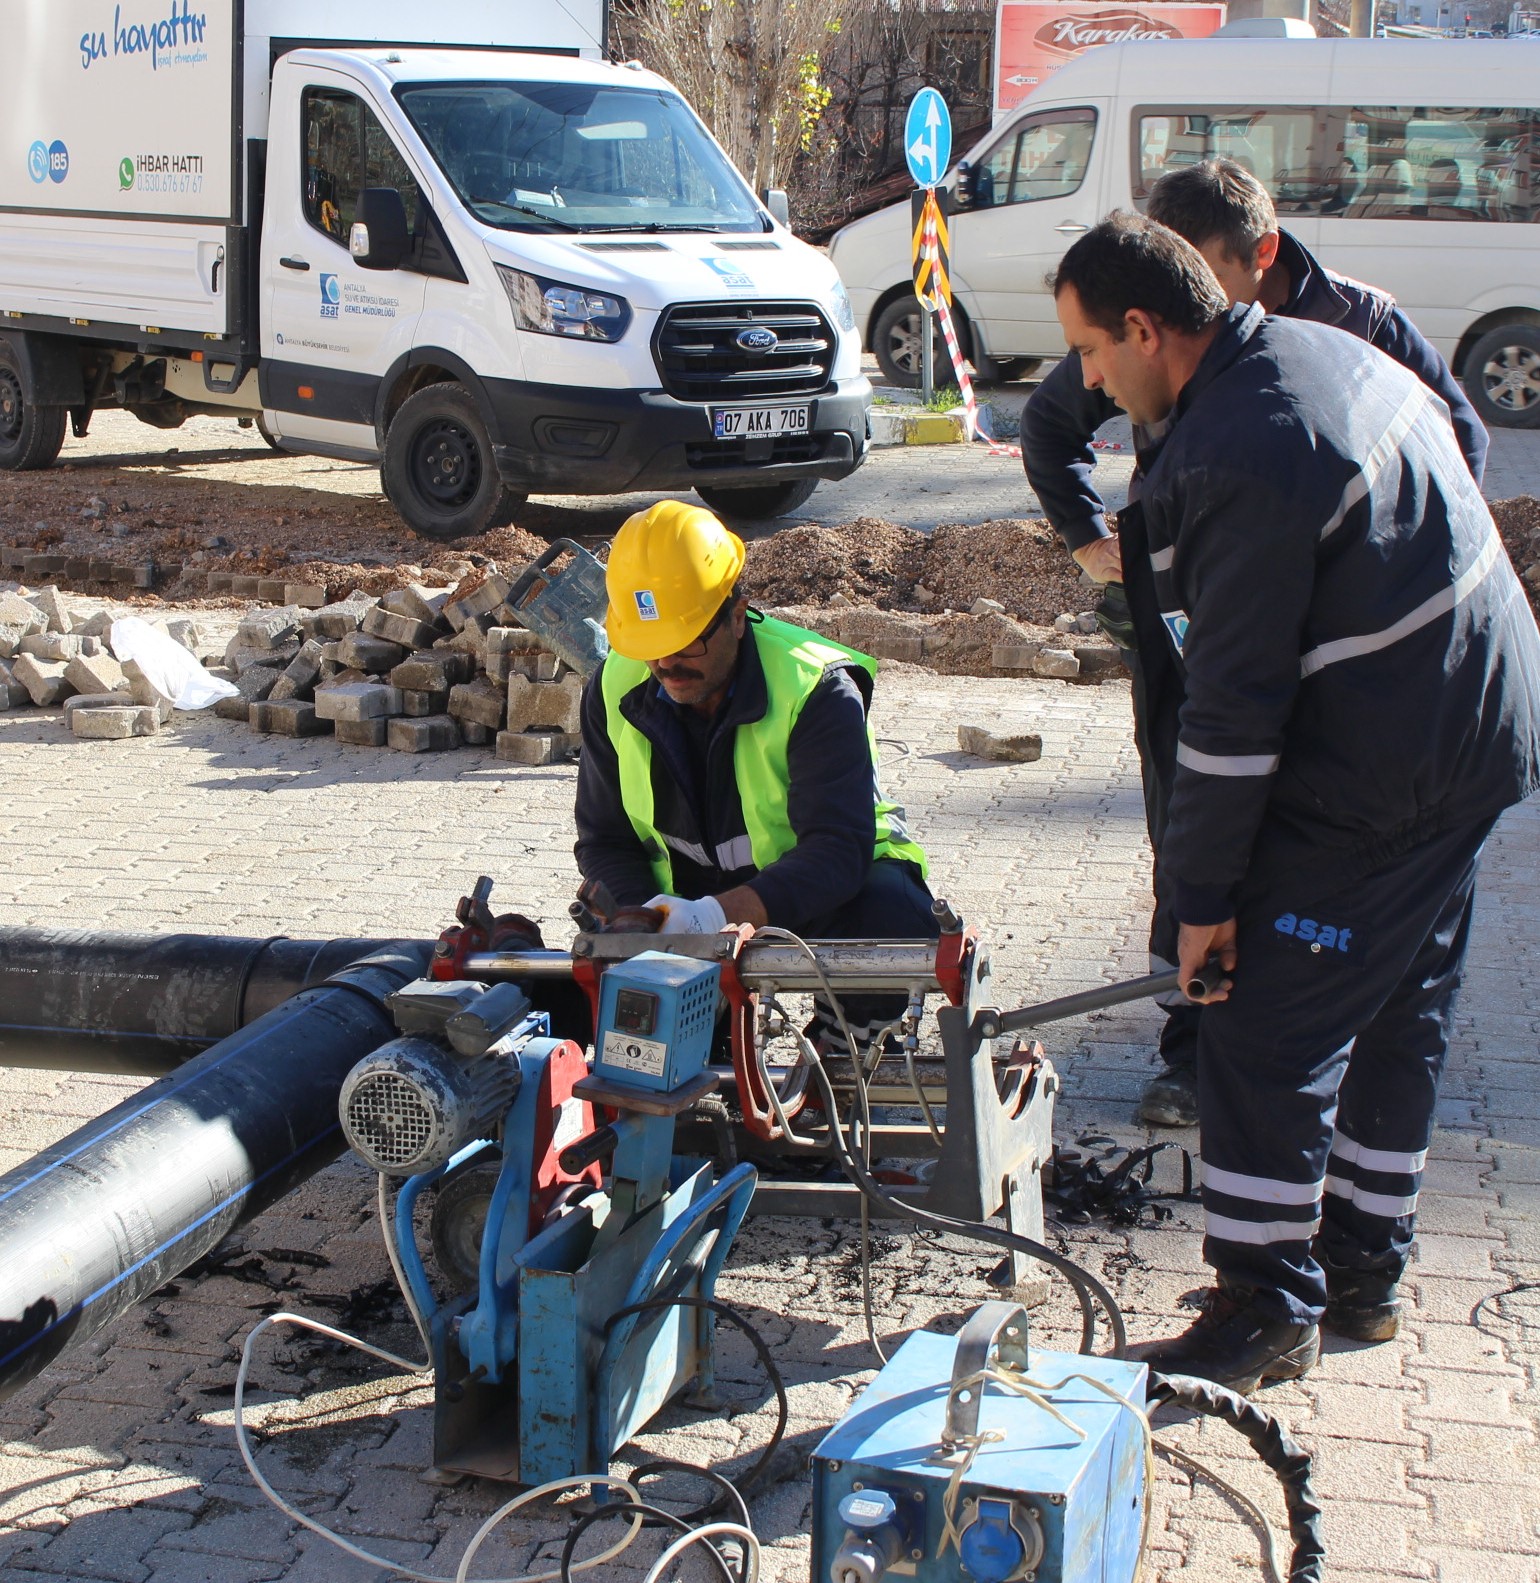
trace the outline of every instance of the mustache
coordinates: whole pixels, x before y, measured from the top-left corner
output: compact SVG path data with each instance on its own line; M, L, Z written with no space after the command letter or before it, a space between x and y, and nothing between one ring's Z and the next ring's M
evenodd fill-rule
M659 681L671 680L678 682L704 679L704 673L685 667L677 667L666 669L660 669L654 673Z

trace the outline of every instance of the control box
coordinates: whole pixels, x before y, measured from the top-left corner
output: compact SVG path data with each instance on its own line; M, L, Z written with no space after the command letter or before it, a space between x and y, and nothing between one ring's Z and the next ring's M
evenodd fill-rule
M814 1453L813 1583L1064 1583L1132 1583L1139 1555L1146 1497L1142 1430L1135 1416L1145 1408L1145 1365L1025 1347L1026 1316L1015 1304L986 1304L957 1337L920 1332L910 1336ZM1024 1396L977 1375L986 1366L1016 1373L1074 1426L1073 1430ZM1128 1407L1074 1375L1099 1381L1132 1405ZM1000 1337L1017 1315L1014 1350ZM960 1465L963 1469L956 1491L948 1489Z
M711 1049L719 992L720 968L715 964L651 949L606 969L601 980L598 1026L593 1073L597 1080L662 1094L676 1090L705 1071Z

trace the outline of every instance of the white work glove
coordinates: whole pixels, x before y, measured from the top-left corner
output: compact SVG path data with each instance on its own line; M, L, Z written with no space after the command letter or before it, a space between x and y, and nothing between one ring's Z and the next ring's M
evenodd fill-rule
M724 910L716 898L708 896L692 901L665 894L659 894L650 899L645 905L665 911L665 918L659 932L663 934L709 934L721 930L727 922Z

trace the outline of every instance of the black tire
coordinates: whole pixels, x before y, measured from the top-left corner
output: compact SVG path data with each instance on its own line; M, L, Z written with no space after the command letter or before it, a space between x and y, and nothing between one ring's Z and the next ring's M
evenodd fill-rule
M493 456L491 441L470 394L458 385L443 383L429 386L406 398L387 430L381 471L386 495L410 528L420 536L450 542L477 535L498 524L499 513L508 510Z
M696 492L709 508L720 517L745 521L762 521L780 517L798 508L812 496L820 480L803 478L780 483L744 488L733 487L697 486Z
M269 428L266 422L265 417L259 414L255 420L255 425L262 439L271 450L282 453L285 449Z
M446 1177L437 1187L431 1211L429 1239L436 1267L446 1284L457 1294L474 1290L478 1284L480 1243L501 1165L478 1161Z
M39 470L51 466L62 448L68 421L67 409L62 406L39 406L32 401L27 379L17 358L7 345L0 343L0 470L11 471Z
M1467 357L1462 374L1467 396L1483 422L1490 427L1540 428L1540 325L1516 323L1497 327L1478 340Z
M937 316L925 315L912 293L895 298L879 315L873 330L873 351L884 379L899 388L920 389L922 384L922 358L921 319L928 317L932 320L935 378L938 385L954 383L954 377Z

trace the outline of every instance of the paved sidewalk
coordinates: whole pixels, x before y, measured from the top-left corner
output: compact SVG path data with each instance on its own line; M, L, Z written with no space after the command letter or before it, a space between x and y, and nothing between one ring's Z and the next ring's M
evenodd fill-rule
M477 751L422 758L266 737L198 715L156 738L100 745L70 739L54 712L1 714L0 913L9 923L125 930L348 935L437 933L476 873L493 874L499 905L534 913L554 940L567 939L573 769L514 770ZM1515 1284L1540 1280L1540 806L1506 816L1489 847L1470 975L1423 1205L1411 1319L1398 1341L1371 1349L1333 1342L1312 1378L1268 1391L1266 1401L1316 1454L1334 1580L1538 1583L1540 1569L1540 1300L1535 1291L1476 1305ZM387 1575L343 1557L267 1507L235 1455L230 1394L240 1342L277 1293L215 1275L187 1282L76 1350L0 1409L0 1581L91 1583L350 1583ZM933 856L936 886L990 937L1005 1005L1141 971L1147 862L1126 687L951 679L893 669L879 686L878 729L907 747L889 749L888 775ZM429 1444L422 1386L319 1347L263 1337L254 1374L262 1467L303 1508L392 1557L451 1578L466 1539L509 1492L487 1484L440 1491L417 1479ZM802 1456L872 1374L860 1309L855 1227L838 1222L749 1222L720 1291L763 1328L791 1386L791 1450ZM323 1174L244 1233L272 1272L295 1274L285 1304L333 1320L350 1290L386 1279L367 1172L344 1162ZM1151 1136L1131 1122L1156 1019L1142 1006L1054 1027L1046 1043L1066 1080L1058 1136L1097 1130L1130 1145ZM1136 1340L1167 1332L1201 1277L1195 1214L1186 1207L1158 1230L1065 1229L1063 1243L1114 1287ZM1164 1463L1155 1495L1153 1577L1215 1583L1259 1576L1258 1539L1226 1495ZM959 1318L987 1295L988 1250L881 1231L876 1239L876 1306L883 1335ZM722 1375L730 1416L674 1411L647 1447L741 1469L764 1442L774 1416L747 1348L725 1336ZM0 1168L8 1169L133 1089L99 1077L0 1071ZM790 1450L782 1481L752 1503L770 1580L807 1580L808 1481ZM1217 1425L1182 1423L1163 1432L1281 1517L1278 1493L1238 1440ZM1044 758L1029 766L986 765L956 752L958 723L1042 730ZM487 1549L478 1576L549 1566L555 1523L515 1520ZM1033 1318L1036 1339L1069 1346L1074 1307L1061 1287ZM413 1340L399 1312L358 1322L371 1339L408 1351ZM649 1538L603 1576L639 1580L658 1546ZM284 1263L283 1249L321 1255L324 1269Z

